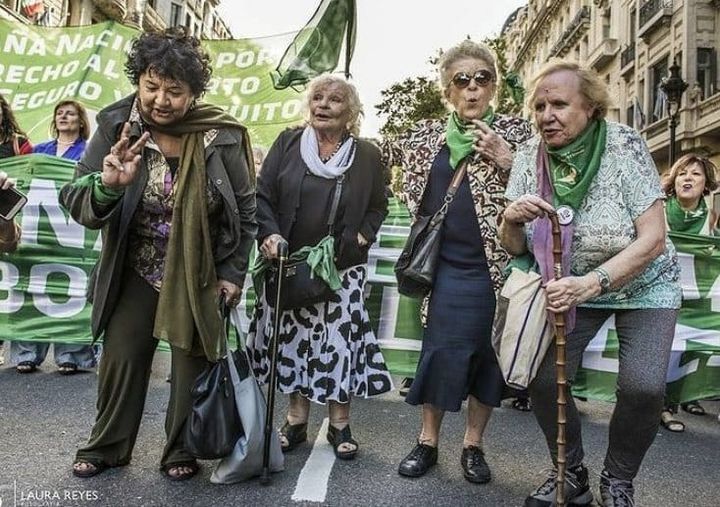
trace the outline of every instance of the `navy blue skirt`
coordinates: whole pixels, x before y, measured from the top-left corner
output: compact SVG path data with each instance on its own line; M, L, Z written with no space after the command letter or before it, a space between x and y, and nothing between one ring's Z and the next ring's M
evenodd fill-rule
M424 332L421 354L414 380L406 399L409 404L416 405L428 403L439 409L447 411L458 411L469 393L482 403L491 406L499 406L503 396L505 385L496 357L491 345L491 332L495 306L495 297L487 265L465 266L452 264L441 259L439 262L429 308L427 326Z

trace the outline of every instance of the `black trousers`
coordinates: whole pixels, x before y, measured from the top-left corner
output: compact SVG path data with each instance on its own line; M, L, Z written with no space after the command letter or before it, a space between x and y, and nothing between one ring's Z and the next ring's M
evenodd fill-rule
M142 416L150 377L153 358L158 342L152 334L159 293L132 269L127 268L122 284L118 303L105 331L103 353L98 373L97 417L88 444L77 451L76 460L97 462L112 466L122 466L130 462ZM183 440L184 426L191 407L191 389L197 377L208 365L206 358L189 355L186 351L172 347L170 397L165 420L166 443L161 460L161 466L166 467L194 460L185 450Z

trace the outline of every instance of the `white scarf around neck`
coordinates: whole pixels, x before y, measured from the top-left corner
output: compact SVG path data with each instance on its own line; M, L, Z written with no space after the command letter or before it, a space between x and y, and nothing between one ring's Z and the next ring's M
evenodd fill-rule
M353 164L355 153L355 138L351 135L345 140L338 150L327 162L323 162L319 155L319 147L317 138L314 127L307 125L302 134L300 148L301 156L312 174L321 177L328 179L335 179L344 173Z

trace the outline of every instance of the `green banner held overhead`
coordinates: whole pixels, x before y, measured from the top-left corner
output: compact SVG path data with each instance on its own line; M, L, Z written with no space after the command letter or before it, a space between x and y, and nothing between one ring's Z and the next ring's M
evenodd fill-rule
M112 21L80 27L47 28L0 19L0 49L3 55L0 61L0 92L9 102L19 123L35 144L51 137L49 129L54 105L60 100L67 98L78 100L86 106L92 121L98 111L134 91L123 70L131 40L139 34L137 30ZM270 76L296 33L251 39L202 41L212 60L213 75L203 100L220 106L248 127L253 143L268 148L283 129L298 124L302 119L302 103L300 95L294 89L276 90Z
M333 71L338 65L343 44L345 48L345 76L350 77L349 67L353 55L356 36L356 0L323 0L308 23L297 35L286 51L272 76L276 90L307 84L310 79L323 73Z

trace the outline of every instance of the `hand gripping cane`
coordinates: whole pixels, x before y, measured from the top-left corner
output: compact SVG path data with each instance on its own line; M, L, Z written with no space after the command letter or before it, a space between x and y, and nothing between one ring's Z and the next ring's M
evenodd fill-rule
M264 437L263 456L263 466L260 481L262 485L269 485L271 481L269 466L271 441L273 424L274 407L277 377L278 343L278 338L280 326L280 321L282 313L281 300L282 283L285 263L288 257L288 243L284 241L280 241L277 246L278 259L277 276L277 288L274 306L273 333L271 337L268 349L270 357L270 368Z
M567 383L566 374L566 347L565 324L565 313L555 314L556 375L557 395L557 452L556 507L565 507L564 488L566 469L566 438L565 434L566 424L566 407L567 403L566 394ZM562 278L562 248L560 227L557 215L553 212L549 217L552 228L554 275L555 280Z

